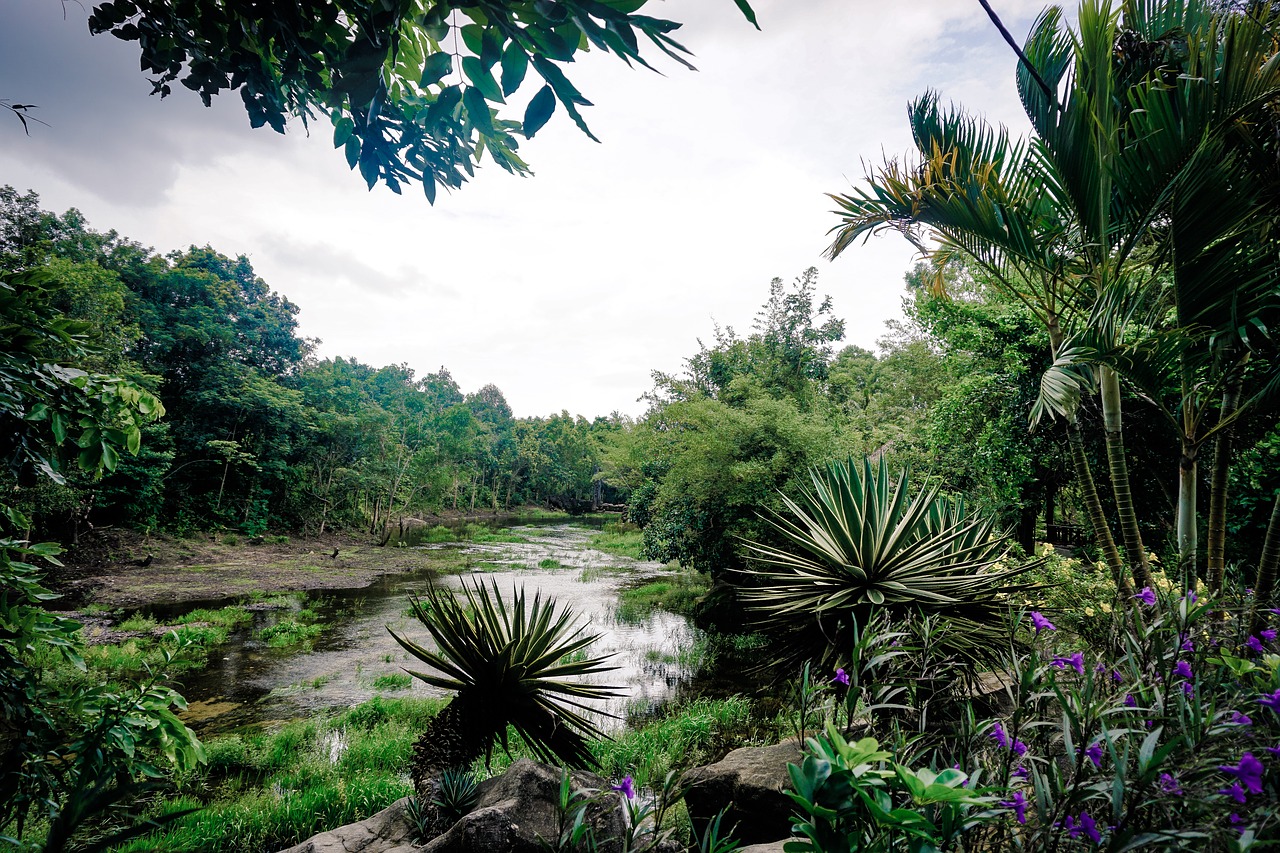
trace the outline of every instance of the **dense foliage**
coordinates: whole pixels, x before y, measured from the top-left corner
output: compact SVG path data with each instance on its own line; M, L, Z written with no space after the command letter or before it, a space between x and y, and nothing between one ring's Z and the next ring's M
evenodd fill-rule
M95 342L93 356L79 355L72 373L47 355L38 355L49 378L27 370L22 381L37 384L57 416L11 410L13 429L5 429L6 455L22 454L24 435L41 428L60 437L85 406L104 407L123 394L149 416L168 411L164 420L121 423L119 441L140 454L118 458L111 444L73 430L59 453L105 454L114 470L101 481L73 475L64 489L24 482L17 501L45 534L74 541L86 526L109 523L178 531L224 526L257 535L270 527L314 534L336 527L378 533L407 516L441 509L498 510L560 498L578 506L616 497L596 480L604 439L620 427L619 418L589 421L568 414L516 419L500 390L491 384L465 395L446 369L419 378L406 365L375 368L344 358L318 360L311 355L313 343L297 336L297 306L268 287L244 257L231 259L205 246L159 256L113 233L92 232L75 210L60 216L40 210L36 194L0 189L0 265L15 284L3 290L12 328L36 328L31 311L58 318L38 345L48 351L60 336L79 335ZM92 392L64 400L72 382Z

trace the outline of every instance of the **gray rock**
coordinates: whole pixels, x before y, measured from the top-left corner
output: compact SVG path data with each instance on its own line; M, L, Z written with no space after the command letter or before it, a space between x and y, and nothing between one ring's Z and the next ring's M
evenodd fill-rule
M344 826L331 831L319 834L281 853L416 853L420 848L413 843L413 830L405 812L407 798L398 801L364 821Z
M737 848L736 853L783 853L783 846L786 839L766 843L749 845L751 846Z
M515 762L504 775L481 782L477 807L442 834L426 843L417 843L403 798L367 820L317 835L281 853L473 853L543 853L542 839L554 844L560 832L559 795L563 771L524 759ZM574 771L571 778L573 790L594 797L585 815L593 828L599 853L620 853L625 821L619 795L609 790L608 782L592 774Z
M554 845L561 832L559 801L562 773L560 769L522 759L513 764L502 776L481 783L479 800L475 809L422 849L427 853L540 853L545 849L544 840ZM620 796L610 791L606 781L592 774L576 771L571 776L574 790L599 795L587 809L586 816L592 828L600 853L619 853L625 825Z
M803 754L794 740L771 746L741 748L731 752L718 763L688 770L680 780L686 789L685 799L695 828L701 835L710 821L723 809L727 809L721 824L722 832L747 845L765 844L789 837L793 804L783 791L790 784L787 763L800 763Z

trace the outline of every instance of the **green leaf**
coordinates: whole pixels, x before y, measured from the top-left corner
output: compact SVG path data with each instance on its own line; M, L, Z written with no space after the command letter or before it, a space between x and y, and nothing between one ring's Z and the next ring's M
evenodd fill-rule
M486 69L491 68L496 63L502 55L504 38L500 30L496 27L488 27L483 31L481 50L479 54L480 61Z
M460 32L467 49L478 56L483 51L483 42L484 32L483 27L477 24L469 24L460 28Z
M350 168L354 169L359 161L360 149L360 141L358 137L353 135L346 140L344 153Z
M554 112L556 105L556 99L552 88L548 85L544 85L529 103L526 109L523 122L523 132L527 138L532 138L547 122Z
M487 100L497 103L505 103L501 90L489 69L485 67L481 61L474 57L465 57L462 62L463 73Z
M335 123L334 136L334 148L343 147L351 137L355 128L354 122L350 117L343 116Z
M518 90L524 79L528 65L528 57L524 50L514 39L507 47L503 53L501 63L502 90L504 95L509 96Z
M748 21L752 23L758 31L760 28L754 11L747 0L735 0L738 7L742 12Z
M488 103L481 91L474 87L467 87L462 96L464 106L472 123L482 134L493 135L495 131L492 123L492 119Z
M419 86L425 88L436 84L453 71L453 58L451 54L443 51L432 54L425 60Z

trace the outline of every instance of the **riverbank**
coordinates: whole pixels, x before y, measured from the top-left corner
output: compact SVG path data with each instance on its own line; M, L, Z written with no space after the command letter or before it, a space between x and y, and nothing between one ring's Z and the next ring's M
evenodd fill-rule
M104 530L68 553L65 567L51 574L54 587L66 596L66 604L78 607L86 604L109 610L226 602L254 595L367 587L388 576L427 572L450 573L467 570L475 557L454 548L401 548L381 545L368 536L329 534L314 538L279 536L248 537L234 532L213 532L184 537L144 535L118 530ZM441 531L434 539L440 544L519 541L490 526L502 523L569 522L568 514L533 509L523 513L492 513L431 516L415 521L422 528Z

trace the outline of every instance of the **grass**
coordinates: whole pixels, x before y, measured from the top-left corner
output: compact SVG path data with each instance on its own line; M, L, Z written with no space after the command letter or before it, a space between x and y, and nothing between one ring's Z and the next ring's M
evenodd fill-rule
M410 689L412 682L412 678L408 674L400 673L378 675L373 681L372 685L375 690L396 691Z
M538 567L542 569L557 569L562 567L562 564L557 559L551 558L545 558L539 562Z
M651 617L655 609L661 609L676 614L691 615L694 605L710 589L710 582L707 576L694 572L681 572L624 591L620 594L614 617L621 623L635 624L643 622Z
M311 643L321 633L322 626L290 617L283 617L278 622L261 630L257 636L271 648L280 648Z
M603 532L594 535L588 541L588 547L604 552L637 560L644 559L643 550L643 535L637 528L623 529L623 525L607 525Z
M411 792L410 783L400 774L408 761L412 743L444 703L436 699L394 699L376 698L327 719L292 722L272 734L239 734L215 738L206 744L208 763L198 771L176 780L176 789L149 813L153 817L190 807L203 807L201 812L181 818L174 825L118 848L119 853L193 853L216 850L225 853L257 853L289 847L316 833L366 818Z

